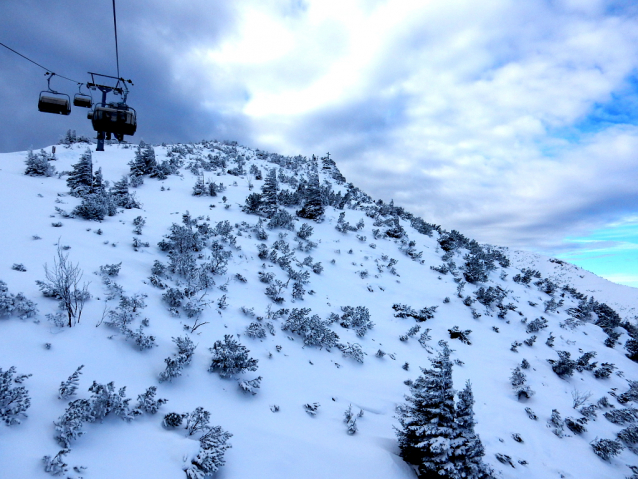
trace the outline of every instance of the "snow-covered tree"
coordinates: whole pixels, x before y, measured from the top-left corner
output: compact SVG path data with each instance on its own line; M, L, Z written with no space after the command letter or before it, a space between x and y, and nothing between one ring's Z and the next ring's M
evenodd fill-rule
M454 463L454 446L453 439L456 432L454 397L452 378L452 363L450 359L450 350L446 343L442 342L442 349L435 359L431 359L432 369L421 368L423 373L411 386L411 394L405 397L406 403L397 407L398 417L402 429L396 429L402 458L408 463L414 465L420 478L433 477L454 478L458 467Z
M144 175L153 175L157 167L157 163L154 149L151 144L147 144L143 141L140 141L140 143L135 154L135 158L129 162L130 170L130 177L141 177Z
M76 164L72 165L72 169L66 181L72 195L78 197L83 197L93 192L93 185L94 179L93 170L92 155L91 151L88 147Z
M46 281L36 281L39 288L45 296L53 297L59 300L59 308L67 314L68 322L69 327L80 322L81 316L85 302L90 296L87 283L80 284L83 274L78 264L71 263L68 259L69 254L64 252L59 244L53 267L44 266Z
M48 162L54 159L54 158L43 150L34 154L32 150L29 150L27 157L25 161L26 166L24 174L30 176L43 176L50 177L55 174L55 167Z
M120 181L115 182L109 191L113 202L116 206L127 209L140 208L141 206L133 194L129 193L129 179L127 175L123 175Z
M305 193L304 204L302 208L296 212L296 215L302 218L308 219L320 222L324 214L324 207L322 202L317 160L314 154L311 161L311 166L309 174L308 183Z
M277 176L277 172L276 168L271 168L266 175L260 197L259 212L268 218L272 218L278 209L278 198L279 182Z
M456 437L454 441L454 461L457 471L451 476L455 478L474 479L487 479L492 478L493 470L481 460L485 453L480 438L474 429L476 423L474 417L473 406L474 400L470 382L468 380L464 389L459 392L458 398L455 409L456 431Z

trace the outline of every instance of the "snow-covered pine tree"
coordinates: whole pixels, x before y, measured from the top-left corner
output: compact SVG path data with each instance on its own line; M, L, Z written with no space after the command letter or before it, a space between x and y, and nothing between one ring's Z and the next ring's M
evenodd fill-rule
M265 178L261 194L259 208L259 212L270 219L278 211L278 195L279 185L276 168L272 167L268 172Z
M24 174L30 176L43 176L50 177L55 174L55 167L48 162L54 158L42 150L38 153L34 154L32 150L29 150L27 157L25 161L26 166Z
M402 459L416 467L419 478L424 479L429 477L448 478L456 478L456 467L454 460L453 438L456 430L452 373L452 365L448 344L441 341L442 349L435 359L431 359L432 369L422 368L423 375L416 380L411 387L411 394L405 397L406 403L397 408L398 418L402 429L396 429Z
M130 177L140 177L144 175L152 175L156 169L157 165L154 148L150 145L145 143L144 141L140 141L138 148L135 154L135 158L129 162L130 170Z
M82 198L82 203L73 210L73 215L89 220L101 221L107 216L114 216L117 212L117 206L110 194L103 189L101 189L94 193L86 193Z
M78 197L83 197L92 192L94 179L93 170L92 155L91 151L88 147L81 156L78 162L71 167L73 168L66 181L72 195Z
M140 208L140 205L135 198L129 191L129 179L127 175L123 175L120 181L115 182L109 191L114 204L125 209Z
M475 424L473 408L474 400L470 382L468 380L464 389L459 392L455 410L457 430L456 443L454 449L454 460L456 467L456 475L451 477L457 477L467 479L488 479L492 478L493 470L481 460L485 453L479 436L475 432L474 428Z
M316 157L313 155L309 174L308 183L304 200L304 206L296 212L296 215L302 218L308 219L316 221L321 221L324 213L324 208L321 197L321 189L320 185L317 161Z

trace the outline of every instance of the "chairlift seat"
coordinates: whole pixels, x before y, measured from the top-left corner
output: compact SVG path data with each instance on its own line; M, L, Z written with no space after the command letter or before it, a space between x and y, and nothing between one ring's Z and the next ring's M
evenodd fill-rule
M92 98L88 95L87 95L79 93L74 95L73 105L78 107L87 108L91 108L92 106Z
M38 111L45 112L65 115L69 115L71 111L70 102L70 98L64 94L57 94L50 92L42 92L39 98L38 107Z
M137 125L135 110L129 107L123 108L118 108L102 105L96 105L93 110L91 119L94 130L98 132L102 132L111 133L117 135L127 135L131 136L135 134Z

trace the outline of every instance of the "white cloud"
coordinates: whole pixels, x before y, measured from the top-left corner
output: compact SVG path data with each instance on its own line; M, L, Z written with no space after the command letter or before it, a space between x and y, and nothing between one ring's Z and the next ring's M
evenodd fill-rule
M140 129L148 141L172 141L151 135L178 130L181 141L200 140L206 133L286 154L321 154L330 151L348 178L374 196L396 200L425 219L462 232L481 241L548 250L559 247L566 236L575 237L635 213L638 192L633 180L637 174L638 129L632 125L602 125L587 132L579 128L595 108L635 89L627 79L638 70L638 10L628 3L597 0L559 0L551 2L522 2L514 0L250 0L228 3L194 1L185 3L164 2L124 4L120 17L123 61L142 80L133 94L141 118L148 112ZM30 2L29 6L13 5L4 18L45 18L69 13L49 6ZM64 51L76 48L91 59L97 50L110 62L113 54L97 46L98 36L94 43L74 44L64 37ZM68 8L87 8L75 0L64 1ZM90 29L96 30L100 16L93 16ZM12 80L13 88L27 88ZM57 37L49 35L53 49Z

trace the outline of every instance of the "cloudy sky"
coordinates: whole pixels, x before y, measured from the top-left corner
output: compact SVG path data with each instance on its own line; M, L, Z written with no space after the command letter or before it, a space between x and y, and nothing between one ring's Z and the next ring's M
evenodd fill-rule
M139 128L134 140L171 143L225 138L253 147L285 154L322 155L329 151L347 178L376 198L391 199L427 220L484 242L525 249L564 258L615 281L638 286L638 3L634 0L190 0L117 1L121 75L135 82L128 102L138 110ZM87 82L87 71L116 74L112 5L110 0L0 0L0 41L59 74ZM70 127L87 136L93 133L82 109L62 118L37 112L37 95L46 85L43 70L0 47L0 152L52 145ZM54 77L52 87L73 94L74 84Z

